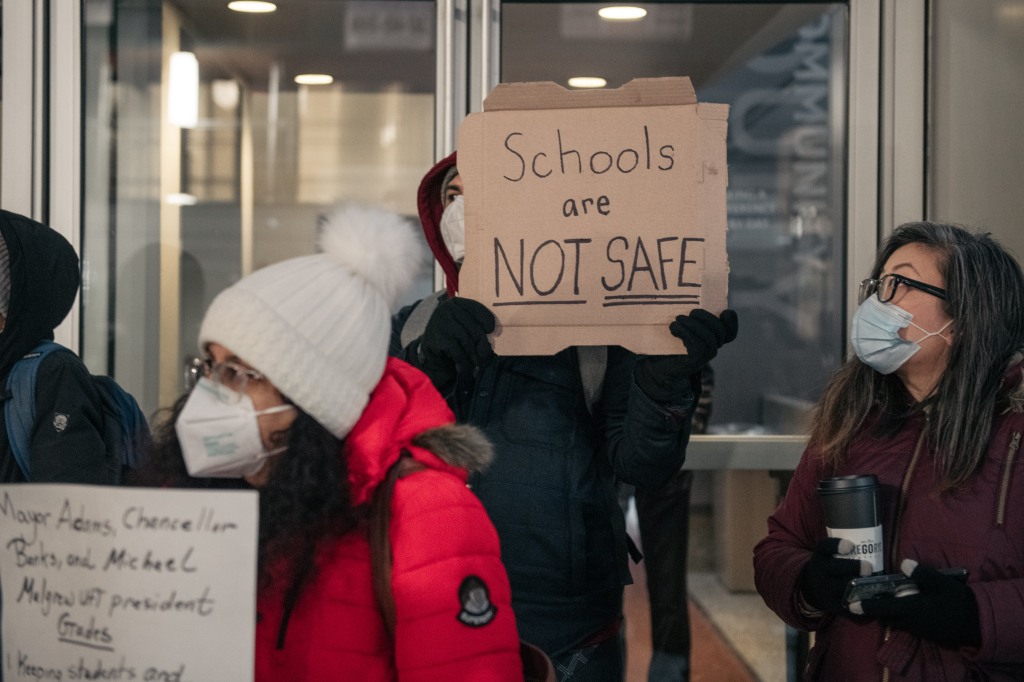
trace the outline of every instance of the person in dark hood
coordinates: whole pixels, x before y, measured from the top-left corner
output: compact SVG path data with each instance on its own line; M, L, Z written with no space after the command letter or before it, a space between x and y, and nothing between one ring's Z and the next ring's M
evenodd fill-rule
M80 285L79 259L70 243L56 231L34 220L0 209L0 374L4 402L15 399L8 388L8 377L14 364L43 341L54 339L53 332L71 310ZM48 353L41 363L36 377L35 404L36 423L31 430L28 462L31 480L35 482L62 482L103 484L116 483L118 469L108 462L103 439L103 418L102 401L88 370L77 355L66 349ZM24 482L27 478L16 461L9 441L5 413L0 413L0 482Z
M616 479L650 490L664 486L681 468L700 389L700 371L737 332L737 315L729 309L718 316L701 309L672 321L670 330L686 347L688 355L640 357L618 346L594 349L568 348L552 356L494 356L487 335L495 329L494 316L481 303L457 295L464 240L461 187L454 153L429 170L419 187L418 206L425 237L446 277L446 290L403 309L393 318L391 353L422 369L445 397L459 421L479 427L495 445L495 458L487 472L472 474L469 482L494 522L511 583L513 606L522 639L540 646L553 660L560 681L621 680L624 667L620 636L623 588L630 580L624 518L617 502Z

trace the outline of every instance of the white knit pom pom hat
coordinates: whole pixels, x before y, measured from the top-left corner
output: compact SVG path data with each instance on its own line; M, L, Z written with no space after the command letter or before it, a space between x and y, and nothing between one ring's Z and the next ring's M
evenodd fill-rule
M397 214L349 203L329 214L321 223L319 246L323 253L281 261L254 272L218 294L206 312L198 337L201 351L214 341L266 376L278 390L337 437L344 438L358 420L384 370L390 336L391 308L398 294L411 283L421 262L419 245L410 223Z

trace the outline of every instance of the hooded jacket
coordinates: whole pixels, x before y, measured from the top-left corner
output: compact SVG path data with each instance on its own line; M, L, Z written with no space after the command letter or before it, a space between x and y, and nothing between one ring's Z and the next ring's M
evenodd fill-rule
M794 628L815 631L815 644L809 655L805 678L815 680L1024 680L1024 463L1019 452L1024 425L1024 364L1017 360L1004 376L1000 413L994 415L987 455L971 482L955 491L938 494L934 452L920 443L925 416L908 419L892 437L876 438L865 427L852 443L841 467L833 473L814 452L805 452L788 487L785 500L768 520L768 534L754 549L755 583L768 606ZM904 557L935 568L964 567L969 571L968 583L976 597L980 615L981 647L948 649L904 631L887 628L875 619L853 616L811 615L800 609L799 584L801 573L816 543L827 534L816 485L824 477L874 473L882 486L884 572L895 573Z
M461 372L446 397L459 422L478 426L495 446L495 460L486 472L473 473L469 481L496 526L512 588L513 604L522 638L541 647L551 658L614 634L621 612L623 586L630 582L624 519L616 495L616 478L650 489L661 487L679 471L684 459L695 398L689 386L675 406L655 403L640 390L633 377L637 355L618 347L609 347L600 401L588 406L574 347L552 356L499 356L473 374ZM440 235L442 180L457 158L453 153L430 170L419 187L418 206L426 240L446 275L449 296L458 289L458 270ZM391 353L416 364L418 339L403 347L400 333L416 304L400 311L393 321Z
M426 468L396 481L391 506L392 591L396 615L395 642L389 640L373 588L369 541L365 524L319 549L314 580L306 585L290 614L284 611L284 581L276 580L257 594L256 677L257 682L309 682L335 680L430 682L441 680L522 681L519 644L507 577L501 562L497 535L478 499L466 488L467 468L485 466L491 448L474 428L451 425L452 415L444 401L423 374L392 357L362 416L344 441L353 506L367 504L391 467L405 451Z
M108 464L102 436L103 424L102 402L87 369L76 355L69 351L57 351L48 355L39 366L35 395L32 399L36 401L36 424L31 433L29 465L32 482L62 482L108 484L116 482L116 467ZM11 399L6 388L7 377L14 363L44 340L53 340L53 331L70 312L79 288L80 274L77 254L64 237L50 228L23 216L0 209L0 235L8 247L10 272L10 303L5 325L0 336L0 383L5 401ZM0 482L21 482L25 479L15 460L8 438L5 416L0 412Z

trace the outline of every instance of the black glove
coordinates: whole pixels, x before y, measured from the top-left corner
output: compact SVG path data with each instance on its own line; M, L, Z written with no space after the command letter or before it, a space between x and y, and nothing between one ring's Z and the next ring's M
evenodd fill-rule
M870 599L851 604L851 611L874 617L895 628L904 630L945 647L978 646L981 640L980 619L977 602L972 589L963 581L943 574L933 568L921 565L906 558L901 566L902 572L917 582L919 593L905 596Z
M816 609L835 614L848 614L843 598L850 579L869 575L871 571L870 564L862 560L835 558L834 554L849 554L855 547L850 540L839 538L825 538L817 544L810 559L803 569L800 579L800 590L806 602Z
M455 297L441 301L427 323L417 351L420 368L431 377L434 384L439 387L445 386L455 378L457 367L475 367L488 363L493 356L493 350L487 337L495 328L495 317L483 304L471 299Z
M734 310L725 310L718 317L703 309L693 309L688 316L679 315L669 326L670 332L685 344L688 355L644 356L638 361L635 374L637 383L647 396L658 402L670 402L678 397L688 385L689 377L699 372L714 357L722 346L736 338L738 327L738 317Z

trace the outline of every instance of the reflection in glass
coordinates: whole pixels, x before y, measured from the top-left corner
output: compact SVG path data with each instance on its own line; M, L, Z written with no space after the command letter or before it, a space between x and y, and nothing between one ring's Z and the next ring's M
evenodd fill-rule
M213 0L144 1L128 3L91 3L84 14L85 214L83 241L83 355L94 370L111 372L138 397L147 413L172 401L182 389L179 367L186 356L194 354L201 315L216 293L246 273L273 262L315 251L318 216L340 201L357 200L410 216L410 229L415 228L415 194L420 177L433 164L435 3L415 0L389 2L292 0L268 14L241 14ZM190 121L179 118L183 97L175 91L176 54L190 55L196 70ZM419 297L432 288L429 253L424 246L422 282L409 296ZM312 73L330 74L329 84L297 85L294 76Z
M711 433L799 433L809 407L842 357L845 182L845 60L847 40L846 3L672 3L644 4L648 16L633 22L602 21L597 11L602 5L578 3L543 4L506 2L502 6L502 82L550 80L565 86L571 77L581 75L604 77L610 87L618 87L636 77L690 76L700 101L729 103L728 249L730 260L730 306L739 311L742 333L715 360L716 381Z

